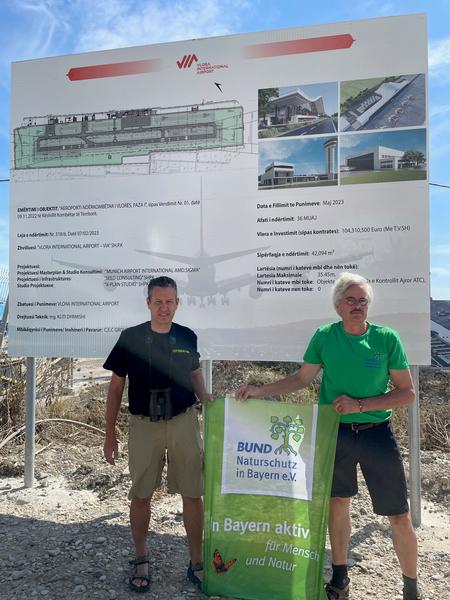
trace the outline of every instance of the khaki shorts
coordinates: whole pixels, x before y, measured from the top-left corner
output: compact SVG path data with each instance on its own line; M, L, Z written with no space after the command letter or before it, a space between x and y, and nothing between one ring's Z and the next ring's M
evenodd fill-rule
M143 498L149 497L161 485L161 477L167 454L167 485L169 493L178 493L184 496L196 498L203 494L203 451L197 416L193 406L169 420L152 422L148 418L137 415L129 415L129 435L128 439L129 461L129 469L132 481L132 486L128 495L129 500L134 497Z

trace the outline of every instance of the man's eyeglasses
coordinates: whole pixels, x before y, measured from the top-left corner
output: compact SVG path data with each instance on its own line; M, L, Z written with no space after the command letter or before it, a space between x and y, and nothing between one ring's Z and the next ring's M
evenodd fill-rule
M358 299L354 297L347 297L343 299L345 300L344 301L347 305L352 306L360 305L364 307L368 305L369 301L368 298L360 298Z

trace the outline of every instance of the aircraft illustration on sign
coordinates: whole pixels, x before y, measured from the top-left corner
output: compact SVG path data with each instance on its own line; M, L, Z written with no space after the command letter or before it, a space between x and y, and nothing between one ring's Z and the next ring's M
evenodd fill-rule
M243 287L249 286L249 294L251 298L257 299L263 294L257 290L255 275L243 274L217 281L215 265L233 259L267 249L268 247L253 248L214 256L208 255L204 249L202 240L200 252L197 257L143 250L137 250L137 252L189 265L184 271L187 275L187 281L177 281L180 294L186 294L188 305L196 303L198 297L200 301L200 307L205 307L205 297L208 305L216 303L216 296L221 296L221 304L229 304L228 293L233 290L239 290Z
M251 298L258 299L264 294L257 288L255 276L248 273L227 278L216 280L216 264L266 250L271 246L255 248L211 256L205 251L203 241L203 232L202 230L200 250L197 256L190 256L146 250L136 249L136 252L188 265L185 269L174 270L180 296L186 295L188 305L196 305L199 298L200 308L217 303L217 296L221 296L221 304L227 306L230 302L227 294L234 290L240 291L244 287L249 286L248 293ZM120 286L120 280L124 277L114 269L82 264L53 258L52 262L69 268L82 270L88 274L104 276L104 286L107 291L113 291ZM332 258L328 257L324 259L330 268L334 265L352 263L373 254L373 250L360 250L349 255ZM140 274L134 276L125 274L127 280L134 279L142 282L142 287L146 286L147 280L155 276L155 272L144 276ZM177 279L176 272L187 274L187 281ZM308 265L320 262L320 256L313 261L309 261ZM174 274L170 271L169 276Z

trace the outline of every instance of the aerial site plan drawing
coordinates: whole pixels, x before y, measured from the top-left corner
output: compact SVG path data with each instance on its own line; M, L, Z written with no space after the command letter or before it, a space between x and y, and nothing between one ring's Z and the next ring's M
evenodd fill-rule
M154 152L181 152L238 147L243 144L243 109L235 102L213 102L199 105L122 110L103 113L75 114L41 117L24 118L24 125L14 130L14 147L15 169L21 169L122 164L125 157L147 156Z

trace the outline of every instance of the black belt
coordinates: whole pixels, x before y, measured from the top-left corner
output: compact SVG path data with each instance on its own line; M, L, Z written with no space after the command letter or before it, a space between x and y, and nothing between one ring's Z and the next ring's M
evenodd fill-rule
M166 419L162 416L153 419L149 416L140 414L141 415L135 415L137 416L141 419L147 421L152 422L167 421L172 419ZM173 418L181 414L186 413L188 407L187 407L173 414L172 418Z
M362 431L376 427L381 425L385 425L390 422L389 421L389 420L385 421L368 423L340 423L340 427L348 428L354 431L359 432L357 431Z

